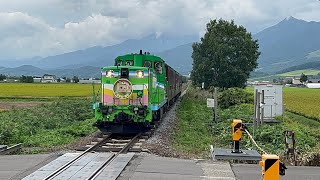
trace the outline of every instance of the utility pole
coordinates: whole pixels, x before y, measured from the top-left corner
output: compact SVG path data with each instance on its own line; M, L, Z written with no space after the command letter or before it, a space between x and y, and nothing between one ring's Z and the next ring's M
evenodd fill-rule
M214 121L216 122L218 121L217 117L218 119L218 98L217 87L214 87Z

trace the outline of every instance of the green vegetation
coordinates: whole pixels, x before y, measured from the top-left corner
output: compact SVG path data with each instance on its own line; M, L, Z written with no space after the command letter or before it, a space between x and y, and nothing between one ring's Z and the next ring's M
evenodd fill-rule
M320 74L320 70L310 69L304 69L302 70L297 70L284 73L276 75L277 76L295 76L300 77L300 76L302 73L306 75L318 75L319 72Z
M0 86L1 91L0 92L0 97L77 97L92 96L92 85L90 84L78 84L74 83L70 84L69 83L65 84L45 83L47 84L38 83L40 84L32 83L1 83ZM100 85L96 84L98 85L95 85L96 89L98 89Z
M82 137L94 132L95 128L92 125L94 121L91 109L91 104L90 100L77 98L69 99L59 98L50 103L28 109L23 109L0 112L0 144L8 144L23 143L24 147L29 147L38 151L46 151L50 149L68 144L77 140Z
M253 98L251 93L249 93L243 89L239 88L229 88L219 93L218 102L219 100L219 107L225 109L225 108L229 108L231 106L238 105L246 103L253 103Z
M212 142L212 136L208 127L211 122L213 118L212 113L212 109L206 107L206 105L203 101L203 97L199 96L206 96L206 94L197 93L197 90L191 88L183 98L180 105L177 110L177 114L178 124L176 128L176 133L173 140L175 148L182 151L186 153L197 154L204 154L206 150L208 150L209 146Z
M232 146L231 123L234 119L242 119L244 123L252 122L253 110L253 104L244 104L232 106L226 109L221 109L219 112L219 122L212 123L212 109L206 107L206 97L208 97L209 93L205 91L198 91L192 88L191 88L183 98L181 103L177 111L178 123L173 142L173 146L179 151L204 157L208 154L209 147L212 143L214 147L229 148ZM282 117L278 117L281 123L272 125L266 125L260 126L254 133L252 127L249 126L249 132L254 135L257 142L263 149L269 153L275 153L281 155L285 151L283 131L288 130L294 130L296 134L297 150L301 156L318 150L317 149L320 145L320 136L318 132L320 131L320 122L292 113L288 112ZM242 143L242 147L249 149L256 149L245 134Z
M233 20L231 22L220 19L221 20L211 20L206 26L207 30L203 38L201 38L201 42L193 44L193 51L192 55L193 61L193 69L191 75L192 82L199 87L204 81L205 88L214 87L228 88L233 87L244 87L247 80L250 74L257 66L257 60L260 54L258 51L259 46L257 40L253 40L252 35L242 26L236 25Z

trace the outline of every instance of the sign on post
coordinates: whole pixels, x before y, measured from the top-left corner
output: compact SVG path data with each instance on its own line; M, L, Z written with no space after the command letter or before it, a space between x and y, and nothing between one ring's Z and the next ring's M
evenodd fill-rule
M209 99L208 97L207 102L207 107L211 108L215 107L215 100L213 99Z

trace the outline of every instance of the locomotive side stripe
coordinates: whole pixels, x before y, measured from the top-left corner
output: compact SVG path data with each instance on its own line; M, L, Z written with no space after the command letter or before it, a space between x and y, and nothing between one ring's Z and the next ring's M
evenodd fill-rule
M141 85L133 85L132 88L134 90L141 90L148 89L148 84L143 84Z
M148 89L148 84L141 84L143 85L139 84L137 85L132 85L132 89L135 90L141 90ZM103 84L103 89L106 89L113 90L114 86L113 84Z
M105 89L104 90L104 95L113 96L114 96L113 90Z
M114 86L113 84L103 84L103 89L106 89L113 90Z

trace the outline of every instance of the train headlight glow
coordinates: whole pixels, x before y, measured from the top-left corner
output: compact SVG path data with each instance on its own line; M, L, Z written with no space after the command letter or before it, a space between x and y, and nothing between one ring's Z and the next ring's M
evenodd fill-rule
M112 78L110 77L113 77L113 72L114 71L110 70L108 72L107 70L106 77Z
M143 78L144 76L144 72L142 71L136 71L136 77L139 78Z

